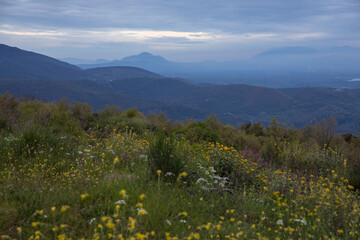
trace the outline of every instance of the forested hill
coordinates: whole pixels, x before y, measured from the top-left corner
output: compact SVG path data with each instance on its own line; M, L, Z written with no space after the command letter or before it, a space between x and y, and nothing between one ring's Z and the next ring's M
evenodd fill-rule
M246 85L222 85L196 84L190 83L183 79L170 78L135 67L111 67L82 70L77 67L46 56L3 45L0 45L0 89L2 94L7 91L16 96L26 95L50 101L59 100L64 97L71 101L86 102L93 106L95 111L103 108L107 105L117 105L124 109L135 107L147 114L163 112L175 120L184 120L189 119L204 120L209 114L217 115L221 122L235 126L239 123L256 122L268 124L274 116L279 115L279 121L301 127L307 124L312 124L319 120L333 116L338 120L338 132L356 132L360 115L360 89L352 89L318 88L313 87L282 89L276 89Z

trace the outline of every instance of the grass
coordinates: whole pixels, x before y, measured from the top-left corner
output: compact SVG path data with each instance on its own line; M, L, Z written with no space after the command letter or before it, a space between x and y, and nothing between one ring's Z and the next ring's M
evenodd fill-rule
M165 171L158 172L155 178L148 162L149 147L148 140L129 131L121 134L116 130L105 139L95 139L89 134L81 141L75 142L71 152L67 152L70 148L52 149L45 144L32 154L16 155L14 149L22 140L12 140L12 145L2 145L9 153L8 160L2 162L1 181L1 215L0 228L3 234L2 238L29 239L171 239L286 239L290 238L317 239L335 238L354 239L359 237L360 202L358 196L339 171L329 170L318 176L267 167L258 167L256 163L241 156L240 151L218 144L197 144L192 150L192 145L179 142L188 156L192 163L185 165L175 181L165 181ZM324 152L325 156L329 150L317 148L314 153ZM181 149L171 152L182 157ZM173 139L168 141L186 141ZM17 159L11 158L14 153Z
M1 130L0 139L0 239L226 239L360 239L360 204L359 193L350 182L357 172L354 166L356 155L356 137L350 145L334 144L330 146L320 146L311 140L303 141L293 135L294 140L265 134L266 129L258 136L248 134L239 130L233 130L234 136L218 132L219 139L227 139L223 143L200 141L198 137L192 139L179 134L179 124L173 132L166 128L167 134L147 130L144 124L140 135L135 128L125 126L117 128L107 127L73 131L40 127L34 123L21 131ZM231 142L231 138L241 137L241 146L224 144Z

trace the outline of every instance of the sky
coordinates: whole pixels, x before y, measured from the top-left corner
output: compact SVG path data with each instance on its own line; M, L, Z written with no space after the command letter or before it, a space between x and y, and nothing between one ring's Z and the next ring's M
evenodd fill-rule
M146 51L156 55L160 55L172 61L191 62L210 60L223 61L249 58L260 52L274 47L293 46L303 46L317 48L332 46L347 46L360 47L360 0L221 0L56 0L0 0L0 43L40 53L57 58L72 57L86 59L118 59Z

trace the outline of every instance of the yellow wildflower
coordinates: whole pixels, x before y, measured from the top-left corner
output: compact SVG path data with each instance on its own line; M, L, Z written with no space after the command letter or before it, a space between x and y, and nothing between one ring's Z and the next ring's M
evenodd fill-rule
M140 200L142 200L147 196L144 194L142 194L139 196Z
M83 194L80 195L80 196L82 200L83 200L89 196L89 194L87 193Z
M122 189L119 193L123 198L126 198L126 190Z
M64 205L62 206L60 211L63 212L67 211L67 209L71 208L67 205Z

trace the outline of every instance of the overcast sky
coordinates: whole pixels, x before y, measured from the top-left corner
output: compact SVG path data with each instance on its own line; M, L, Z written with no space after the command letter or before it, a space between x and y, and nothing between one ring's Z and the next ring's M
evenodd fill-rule
M247 58L259 52L273 47L290 46L306 46L311 47L340 46L346 45L360 47L360 0L221 0L73 0L0 0L0 43L42 53L56 58L73 57L87 59L120 59L125 56L137 54L144 51L163 56L170 60L189 62L207 60L216 60L221 61Z

